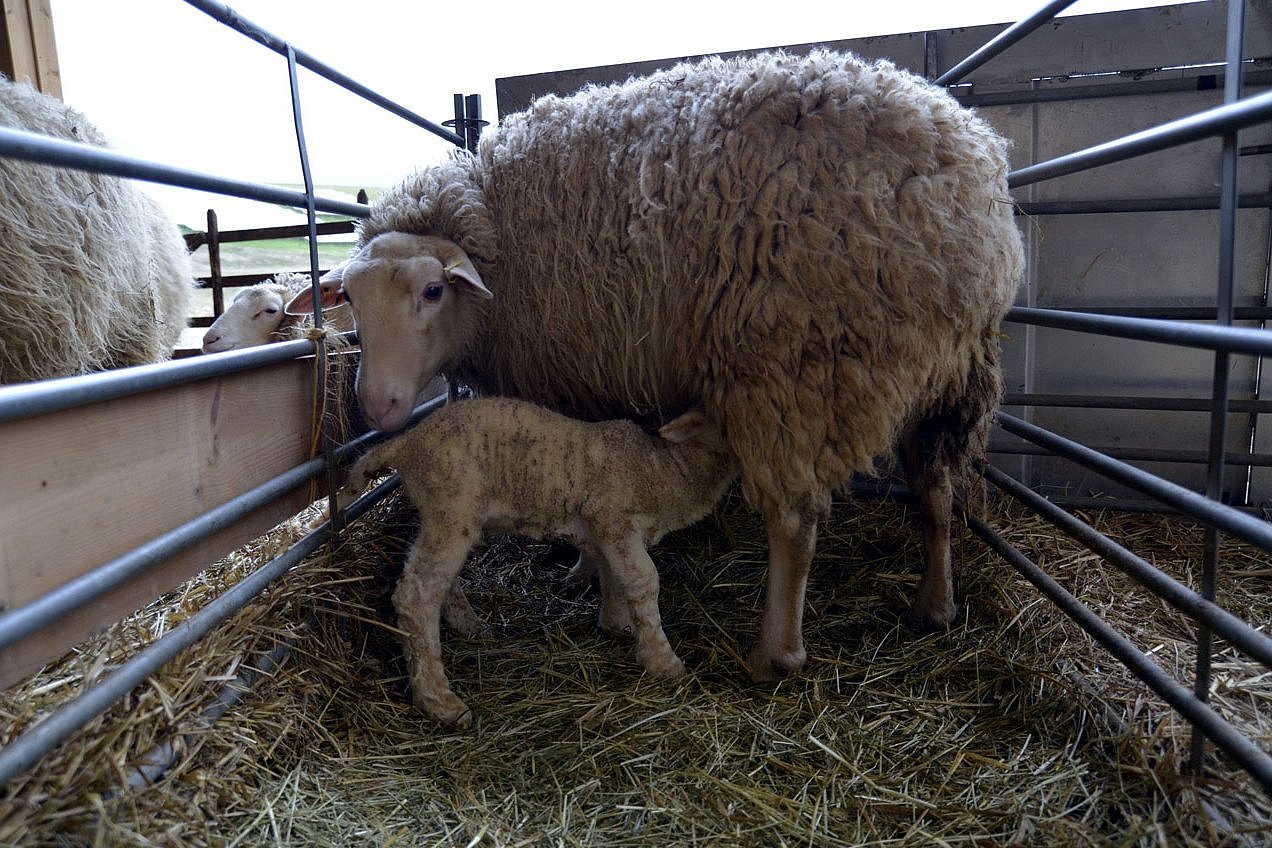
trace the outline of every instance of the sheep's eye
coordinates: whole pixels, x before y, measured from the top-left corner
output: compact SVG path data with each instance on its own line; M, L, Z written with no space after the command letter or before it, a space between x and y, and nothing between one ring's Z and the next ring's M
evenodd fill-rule
M440 284L429 284L424 290L423 295L426 301L435 302L442 298L444 291L444 286Z
M278 313L278 309L273 307L263 309L263 313L270 315L274 315Z

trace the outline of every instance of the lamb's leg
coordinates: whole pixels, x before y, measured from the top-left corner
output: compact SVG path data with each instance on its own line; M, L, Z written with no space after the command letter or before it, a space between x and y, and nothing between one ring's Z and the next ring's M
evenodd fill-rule
M580 548L580 555L576 563L569 572L569 577L585 587L589 585L593 577L601 573L599 555Z
M633 617L632 607L622 586L617 584L611 567L601 555L597 554L591 558L591 567L597 570L601 596L601 602L597 626L610 634L631 636L637 632L637 624ZM656 599L657 586L654 590Z
M656 568L636 532L615 543L600 542L601 557L597 560L601 570L603 595L602 626L605 627L606 606L626 612L611 612L611 620L625 617L630 623L627 627L635 636L637 658L644 669L654 676L671 677L682 675L686 668L671 646L662 627L658 603L659 580Z
M923 450L920 437L912 432L901 440L901 456L911 491L916 500L924 535L924 569L917 588L916 598L908 616L909 625L919 630L944 629L956 619L951 558L951 529L953 497L950 469L944 461Z
M442 617L449 628L459 634L466 637L474 637L484 629L485 623L472 607L459 583L454 581L442 603Z
M766 603L761 626L760 641L747 657L753 681L765 683L777 681L800 669L807 659L802 637L802 616L807 579L816 544L816 515L793 509L773 507L764 511L769 547L769 566L767 576Z
M399 618L399 625L406 634L406 651L410 672L410 682L415 706L442 723L465 727L471 725L471 715L466 705L452 691L445 673L440 651L440 614L442 605L475 539L472 535L446 536L436 531L426 519L393 595L393 602Z

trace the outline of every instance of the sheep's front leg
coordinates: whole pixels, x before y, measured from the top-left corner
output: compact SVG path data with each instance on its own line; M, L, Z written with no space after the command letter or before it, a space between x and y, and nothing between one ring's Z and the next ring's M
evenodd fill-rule
M440 635L441 608L475 538L470 535L449 538L437 532L426 519L393 595L393 603L399 619L399 625L406 634L406 648L413 701L419 709L442 723L465 727L471 725L471 712L450 688L441 658Z
M603 608L603 627L606 606L625 610L625 616L619 612L611 612L611 621L621 616L630 621L630 631L635 635L637 659L649 674L662 677L674 677L685 673L684 665L671 646L662 627L658 603L659 580L656 568L638 535L633 533L621 542L601 545L602 556L598 562L602 576Z
M807 656L802 637L802 615L808 575L816 544L816 516L793 509L770 508L764 512L769 546L769 566L767 576L766 603L761 626L760 641L750 653L748 660L751 676L755 682L766 683L777 681L799 670L806 661Z

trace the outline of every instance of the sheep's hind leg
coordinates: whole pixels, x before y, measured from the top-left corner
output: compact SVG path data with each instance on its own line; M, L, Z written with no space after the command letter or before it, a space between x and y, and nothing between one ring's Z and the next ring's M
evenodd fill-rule
M399 619L399 625L406 634L406 648L413 700L417 708L443 723L467 728L471 723L471 712L450 688L441 658L440 633L441 608L474 540L471 535L453 539L435 538L426 519L393 595L393 603Z
M670 644L662 626L658 602L659 580L656 568L638 535L634 533L616 545L601 544L601 555L597 560L601 575L603 600L602 626L606 625L606 606L612 611L621 608L624 613L610 612L610 624L624 619L630 622L627 628L635 636L637 658L645 670L656 677L675 677L684 673L685 667Z
M807 656L802 637L802 615L808 575L816 544L816 517L813 513L787 508L773 507L765 510L765 520L769 545L769 565L767 577L766 603L761 626L760 641L748 656L751 678L758 683L775 682L799 670L805 664Z
M923 530L925 566L917 588L916 597L907 619L911 627L920 630L945 629L956 619L957 611L954 596L951 549L951 531L953 496L950 469L946 463L930 451L923 451L921 436L917 432L907 434L901 441L901 456L911 491L916 501Z

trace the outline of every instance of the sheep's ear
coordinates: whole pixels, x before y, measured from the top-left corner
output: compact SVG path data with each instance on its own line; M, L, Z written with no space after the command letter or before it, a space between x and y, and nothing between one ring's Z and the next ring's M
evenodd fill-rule
M466 253L456 246L450 245L451 249L439 254L438 258L443 264L443 268L447 281L456 282L466 287L471 293L486 299L493 298L493 293L487 289L480 275Z
M701 434L708 426L705 414L701 408L695 407L662 426L658 432L661 437L671 442L679 444L689 441Z
M329 310L347 302L343 287L343 275L344 265L330 271L319 280L320 296L320 305L323 311ZM283 310L290 315L313 315L313 287L306 287L289 301Z

